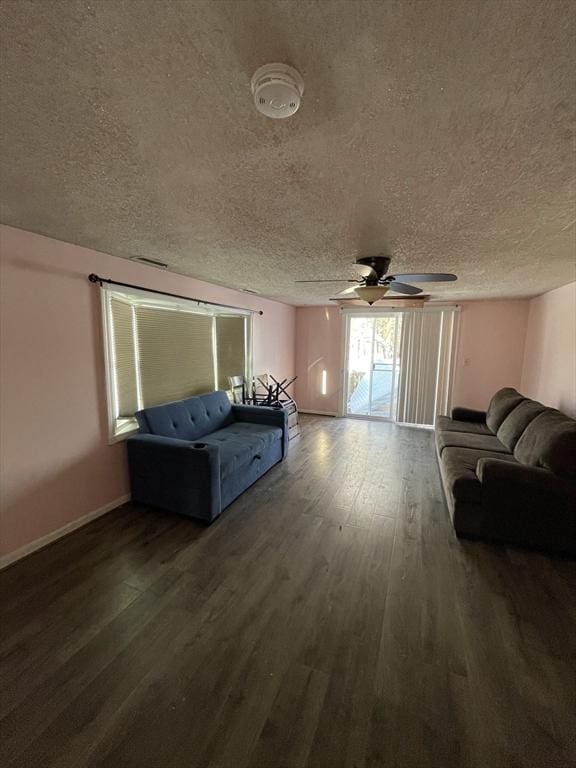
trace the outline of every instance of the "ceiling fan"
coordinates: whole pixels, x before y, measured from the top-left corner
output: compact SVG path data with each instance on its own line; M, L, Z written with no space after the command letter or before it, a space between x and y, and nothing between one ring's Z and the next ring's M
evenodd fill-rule
M362 299L370 305L383 298L388 291L394 292L410 296L422 293L422 289L402 281L407 280L411 282L449 282L457 280L457 275L447 273L388 274L391 258L387 256L378 255L356 259L356 265L361 274L357 278L343 279L297 280L298 283L318 283L323 282L330 283L345 282L357 284L344 290L331 301L352 300Z

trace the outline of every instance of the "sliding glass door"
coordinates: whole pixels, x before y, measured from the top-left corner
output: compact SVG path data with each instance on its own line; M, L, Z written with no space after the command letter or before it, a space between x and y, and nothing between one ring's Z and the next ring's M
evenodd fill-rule
M426 308L415 310L402 310L393 312L345 313L346 330L343 413L347 416L393 420L407 424L432 425L437 415L448 413L450 398L453 363L453 351L457 312L455 308Z
M351 316L347 318L346 415L390 419L396 417L400 338L402 314L381 313L369 316Z

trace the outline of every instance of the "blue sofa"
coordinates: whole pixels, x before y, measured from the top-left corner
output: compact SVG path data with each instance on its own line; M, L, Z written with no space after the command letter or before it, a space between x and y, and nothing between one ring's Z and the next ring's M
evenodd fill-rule
M217 518L226 507L261 476L288 454L287 416L283 409L258 406L232 405L225 392L218 391L204 395L145 409L136 414L140 429L139 433L127 441L132 500L210 522Z

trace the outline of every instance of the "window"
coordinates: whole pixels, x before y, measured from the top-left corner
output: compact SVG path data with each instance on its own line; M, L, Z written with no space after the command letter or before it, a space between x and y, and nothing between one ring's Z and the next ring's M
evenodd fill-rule
M136 292L124 292L103 288L102 293L106 354L110 435L112 439L118 439L136 430L137 424L134 414L139 409L219 389L229 390L229 376L242 375L249 378L251 374L251 313L238 310L215 307Z

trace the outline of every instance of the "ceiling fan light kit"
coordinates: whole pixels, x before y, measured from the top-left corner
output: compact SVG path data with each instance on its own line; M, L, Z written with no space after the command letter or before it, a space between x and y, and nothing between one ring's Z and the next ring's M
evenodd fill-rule
M281 119L292 116L298 110L304 90L304 82L300 74L291 66L281 63L265 64L255 72L251 81L251 87L255 106L258 112L270 118Z
M363 286L359 286L354 289L354 292L358 298L366 302L370 305L383 298L390 288L384 285L379 285L373 286L365 285Z

